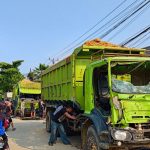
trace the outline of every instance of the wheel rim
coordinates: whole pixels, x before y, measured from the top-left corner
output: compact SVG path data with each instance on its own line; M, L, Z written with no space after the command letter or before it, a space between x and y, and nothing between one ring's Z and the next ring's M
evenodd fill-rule
M88 150L98 150L97 144L94 137L92 136L91 135L88 139L87 143L88 142L87 146L88 144Z

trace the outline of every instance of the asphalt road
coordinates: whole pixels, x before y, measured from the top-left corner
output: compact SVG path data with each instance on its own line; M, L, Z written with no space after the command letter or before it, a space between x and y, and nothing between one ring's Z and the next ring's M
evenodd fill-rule
M79 136L70 137L72 145L65 145L58 139L56 144L54 146L50 146L46 143L48 143L49 133L48 134L45 130L45 122L44 124L43 120L27 120L13 119L15 124L16 130L17 131L12 131L11 128L7 131L8 137L9 135L9 140L10 150L61 150L79 150L80 148L80 141L81 141Z

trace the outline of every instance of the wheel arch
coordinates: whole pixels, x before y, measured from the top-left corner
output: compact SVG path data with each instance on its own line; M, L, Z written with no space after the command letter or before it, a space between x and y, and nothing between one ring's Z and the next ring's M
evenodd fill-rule
M100 117L100 116L93 113L89 115L85 115L85 119L86 118L82 125L81 129L81 133L82 147L84 150L84 145L86 144L87 132L88 129L92 124L95 129L98 136L100 135L101 131L106 130L108 129L106 124L103 119L103 118Z

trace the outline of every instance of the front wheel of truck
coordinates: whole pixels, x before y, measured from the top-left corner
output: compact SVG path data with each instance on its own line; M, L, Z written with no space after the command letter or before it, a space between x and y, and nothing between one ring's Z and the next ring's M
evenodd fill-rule
M88 150L101 150L101 148L99 146L99 139L95 129L93 125L89 127L87 133L86 148Z
M50 132L51 126L51 118L49 110L46 115L46 131L49 132Z

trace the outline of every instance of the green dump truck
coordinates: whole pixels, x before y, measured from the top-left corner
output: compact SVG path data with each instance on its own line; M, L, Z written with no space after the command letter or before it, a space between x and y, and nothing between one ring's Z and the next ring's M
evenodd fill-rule
M78 119L74 121L66 119L65 123L66 131L81 131L82 148L86 150L95 150L115 148L127 148L150 147L150 57L145 54L146 49L137 49L122 47L96 40L97 41L91 41L84 44L80 47L74 50L74 51L70 56L45 70L42 75L42 99L45 101L47 110L46 125L48 131L50 128L50 117L55 107L69 103L73 106Z
M20 108L21 106L21 100L24 100L25 104L25 110L24 115L26 116L30 116L30 104L31 100L34 100L35 106L37 109L38 107L38 101L36 100L39 100L41 96L41 84L37 82L33 82L29 80L25 79L23 79L23 80L19 82L15 87L14 85L13 92L13 98L16 112L20 114L21 112Z

